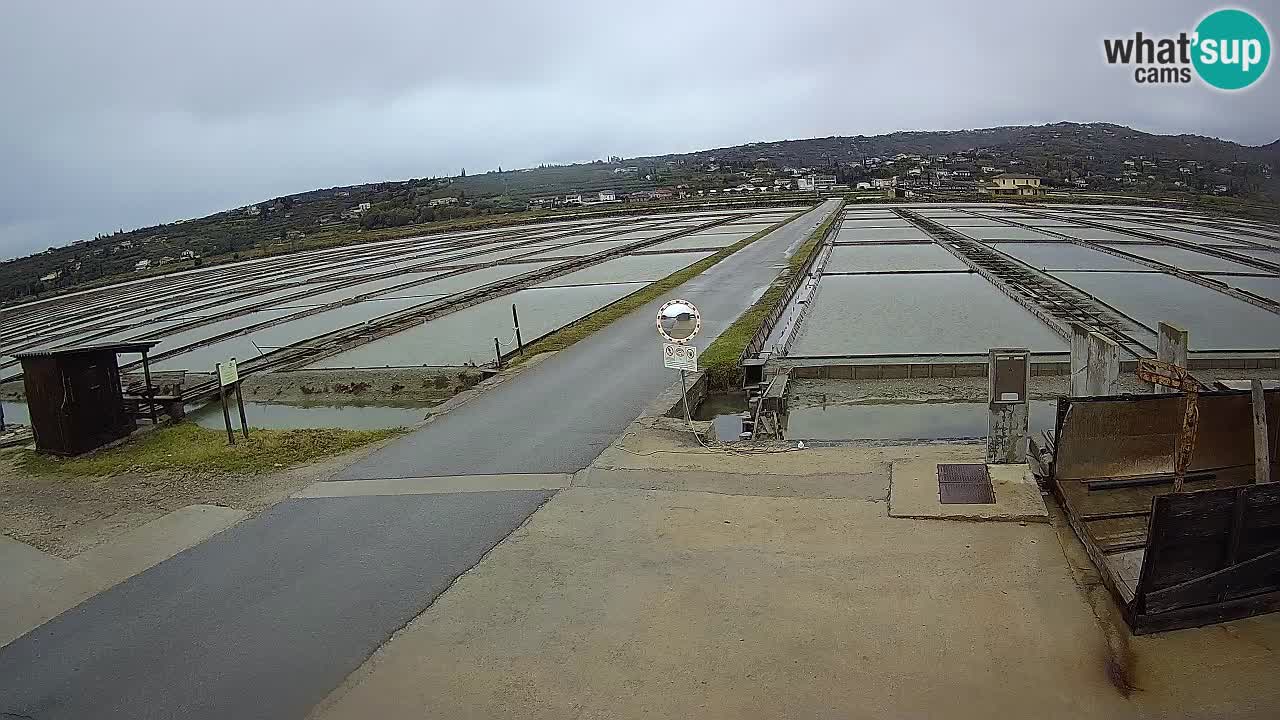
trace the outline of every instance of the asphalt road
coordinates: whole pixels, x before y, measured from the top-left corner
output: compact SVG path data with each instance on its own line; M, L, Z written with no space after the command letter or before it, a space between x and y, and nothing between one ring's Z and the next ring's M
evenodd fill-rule
M0 650L0 716L37 719L142 718L276 719L303 717L398 628L408 622L553 494L547 490L289 500L91 599Z
M547 490L290 500L160 564L65 613L0 650L0 717L59 718L301 718L397 630L419 613L553 494ZM662 368L653 318L659 303L652 304L353 466L342 479L575 471L588 465L676 375ZM699 305L704 317L703 348L763 292L785 258L834 207L834 201L746 248L673 292Z
M643 410L649 401L678 378L676 371L663 369L654 318L665 297L635 312L521 375L518 381L505 383L350 467L339 479L345 480L479 474L576 472L588 466ZM703 317L703 329L695 343L702 350L756 300L773 280L789 254L838 204L834 199L735 254L671 293L695 303Z

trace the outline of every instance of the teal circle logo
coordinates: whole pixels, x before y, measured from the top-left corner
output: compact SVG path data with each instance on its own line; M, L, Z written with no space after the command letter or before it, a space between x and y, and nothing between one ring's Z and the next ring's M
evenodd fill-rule
M1264 25L1250 13L1236 9L1222 9L1209 14L1197 26L1192 61L1199 75L1208 84L1221 90L1238 90L1253 84L1265 73L1270 57L1270 38Z

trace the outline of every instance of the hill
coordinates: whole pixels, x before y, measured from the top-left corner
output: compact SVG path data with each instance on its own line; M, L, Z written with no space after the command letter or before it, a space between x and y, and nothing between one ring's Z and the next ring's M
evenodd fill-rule
M1258 148L1198 135L1156 135L1113 124L1056 124L952 131L899 132L875 136L847 136L752 143L689 153L603 160L587 163L386 182L308 191L190 220L99 236L0 264L0 301L13 301L136 272L177 269L215 260L358 241L389 232L429 231L444 224L525 210L531 198L612 188L620 194L682 186L689 191L737 186L748 179L770 182L808 172L828 172L847 183L932 169L961 170L976 178L985 173L1014 170L1041 175L1050 185L1192 197L1213 194L1272 204L1280 197L1280 140Z

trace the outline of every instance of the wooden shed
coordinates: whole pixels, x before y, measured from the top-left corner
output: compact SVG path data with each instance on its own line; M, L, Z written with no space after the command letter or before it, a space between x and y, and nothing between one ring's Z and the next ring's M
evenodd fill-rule
M37 449L61 455L78 455L130 435L136 428L136 420L125 403L117 357L117 353L138 353L142 355L146 386L150 388L150 372L147 353L157 342L147 341L78 346L34 351L16 354L22 365L26 397ZM155 402L148 402L148 409L154 421Z

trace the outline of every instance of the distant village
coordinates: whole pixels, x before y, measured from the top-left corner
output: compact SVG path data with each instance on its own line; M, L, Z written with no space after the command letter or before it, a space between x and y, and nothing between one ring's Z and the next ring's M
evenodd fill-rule
M544 209L605 204L676 200L705 197L774 193L857 194L859 198L912 198L927 190L1007 196L1040 196L1053 187L1065 190L1114 190L1154 184L1185 190L1192 187L1191 178L1210 173L1229 176L1239 169L1227 166L1211 168L1195 160L1153 159L1141 155L1124 160L1118 168L1089 167L1095 156L1084 156L1079 172L1068 172L1066 178L1054 180L1020 170L1025 162L1011 157L997 160L979 151L929 156L901 153L891 157L872 157L840 166L841 175L802 167L768 168L765 157L750 170L739 170L711 161L696 169L707 175L723 175L727 169L741 181L712 188L685 183L648 190L615 191L611 188L587 192L574 190L560 195L543 195L528 199L528 209ZM1226 182L1199 183L1200 191L1221 195L1231 194L1232 188ZM624 165L613 169L613 173L626 178L641 173L639 166ZM1169 172L1177 172L1178 178L1169 182Z

